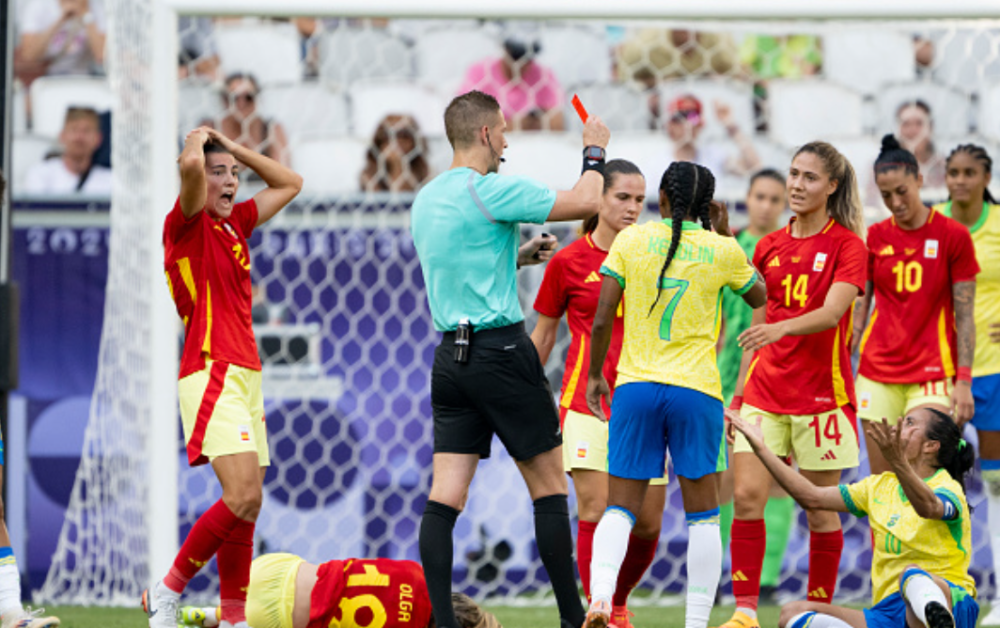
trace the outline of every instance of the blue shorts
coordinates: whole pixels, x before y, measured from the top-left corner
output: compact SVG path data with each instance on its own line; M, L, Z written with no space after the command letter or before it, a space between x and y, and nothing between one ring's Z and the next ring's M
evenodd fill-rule
M972 389L975 405L975 413L972 423L977 430L988 431L1000 431L1000 374L995 374L973 378Z
M863 610L867 628L907 628L906 613L906 602L898 591L885 598L872 608ZM954 617L956 628L975 628L979 613L979 606L975 599L963 588L949 582L952 600L952 613Z
M616 387L609 426L609 473L620 478L647 480L662 477L668 448L676 475L694 480L727 468L727 459L724 437L724 412L721 400L691 389L652 382L633 382Z

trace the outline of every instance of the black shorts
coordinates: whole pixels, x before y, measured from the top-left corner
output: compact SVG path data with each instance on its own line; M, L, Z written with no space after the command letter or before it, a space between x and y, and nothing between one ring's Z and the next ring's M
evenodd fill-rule
M514 460L524 461L561 445L562 441L559 418L552 392L534 345L524 329L523 322L505 327L474 332L470 342L469 361L463 364L454 362L454 333L445 333L441 344L436 348L431 383L431 397L434 421L434 453L478 454L482 458L489 458L492 438L495 432Z

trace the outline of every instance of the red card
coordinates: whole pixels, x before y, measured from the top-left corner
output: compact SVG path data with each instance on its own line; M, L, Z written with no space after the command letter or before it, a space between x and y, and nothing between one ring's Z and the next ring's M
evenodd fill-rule
M584 107L577 94L573 95L571 102L579 116L582 122L586 123L589 116L588 112Z

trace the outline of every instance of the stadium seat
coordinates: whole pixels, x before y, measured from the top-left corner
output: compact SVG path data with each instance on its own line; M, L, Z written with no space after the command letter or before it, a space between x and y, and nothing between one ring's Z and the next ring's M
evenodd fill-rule
M570 188L579 180L582 155L581 141L578 133L527 132L529 133L510 133L506 135L509 145L504 154L506 161L499 170L504 174L528 176L554 189L565 190Z
M880 142L878 138L862 135L853 137L835 137L825 138L839 150L851 163L856 175L860 195L865 206L877 209L885 209L873 180L873 166L880 149Z
M18 134L25 134L28 130L28 116L26 96L26 91L20 81L15 81L11 101L12 113L11 120L13 133Z
M500 42L493 36L481 29L435 29L429 30L415 43L415 57L417 77L421 83L433 87L448 100L455 95L470 65L485 58L499 57L502 52Z
M114 102L114 96L106 80L102 78L82 76L44 76L33 81L30 89L32 105L32 132L38 136L57 137L62 129L67 108L71 106L83 106L92 107L100 112L112 109Z
M32 167L41 162L49 152L58 149L58 144L53 138L27 134L25 135L14 135L11 150L11 177L10 190L12 194L19 195L23 193L23 186Z
M612 63L610 49L603 31L583 26L552 26L542 29L540 33L541 50L537 58L538 62L550 68L563 86L579 83L605 82L610 80Z
M383 30L361 29L340 27L323 34L319 44L320 79L330 87L346 90L353 82L362 79L405 79L413 76L412 54L404 41Z
M359 176L363 166L364 154L367 144L366 140L345 135L334 137L309 139L290 145L292 156L292 168L302 176L304 181L303 190L304 194L331 194L359 192Z
M566 103L565 118L568 122L567 128L579 132L582 128L582 123L570 102L573 94L577 94L589 113L600 116L607 126L616 133L648 130L650 116L647 103L647 95L631 86L619 83L591 83L571 86L566 93Z
M447 137L443 135L432 135L427 137L428 147L428 161L430 165L432 176L442 173L450 168L453 156L453 152Z
M980 110L979 131L994 141L1000 141L1000 108L1000 83L994 83L983 89L982 93ZM991 153L991 155L995 160L1000 156Z
M705 125L700 138L709 139L726 138L726 130L715 115L714 104L717 101L730 105L734 122L746 133L754 133L753 95L750 84L737 81L714 79L702 79L700 80L679 80L665 82L660 89L661 105L663 109L662 119L666 121L666 109L672 100L683 94L691 94L697 97L702 103Z
M632 162L638 166L646 180L646 189L647 197L654 199L658 198L658 190L660 179L665 169L670 164L669 143L663 134L650 131L638 131L619 133L612 128L612 136L607 150L609 159L622 158Z
M878 95L878 120L876 130L878 136L896 130L896 112L901 103L918 99L922 100L930 106L935 134L956 136L968 133L973 119L969 97L958 89L929 82L913 82L883 86Z
M346 96L340 92L333 92L316 82L304 82L302 83L269 87L261 92L259 102L259 110L266 118L272 118L283 125L291 144L313 137L327 137L336 135L347 134L349 127L349 113Z
M914 80L916 71L913 40L902 33L888 31L883 28L849 27L840 29L833 29L823 35L823 73L827 79L853 89L863 94L876 94L883 84Z
M216 24L215 35L223 74L227 75L236 72L252 73L263 88L270 84L297 82L302 79L303 71L302 51L299 34L294 25L287 23L261 23Z
M214 120L224 115L224 106L220 88L201 81L181 81L178 87L178 119L179 131L182 137L189 131L207 120Z
M992 28L962 28L952 25L939 30L931 31L930 38L934 45L934 59L931 71L931 75L935 82L951 86L966 92L973 92L986 80L995 80L1000 74L1000 56L996 51L997 30Z
M443 114L448 101L429 87L423 86L411 81L364 81L353 84L349 94L352 112L352 128L355 135L366 137L371 137L380 121L385 115L393 113L405 113L413 116L425 134L440 135L444 134Z
M769 135L772 140L788 146L797 146L813 140L847 136L854 137L862 135L862 99L859 94L847 88L820 80L804 79L800 80L773 80L768 84L769 126Z

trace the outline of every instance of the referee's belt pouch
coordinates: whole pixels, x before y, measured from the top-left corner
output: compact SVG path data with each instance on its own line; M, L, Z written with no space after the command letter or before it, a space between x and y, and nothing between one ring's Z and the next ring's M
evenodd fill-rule
M468 362L470 353L472 332L471 326L468 322L463 320L456 329L454 344L454 359L456 363L464 364Z

